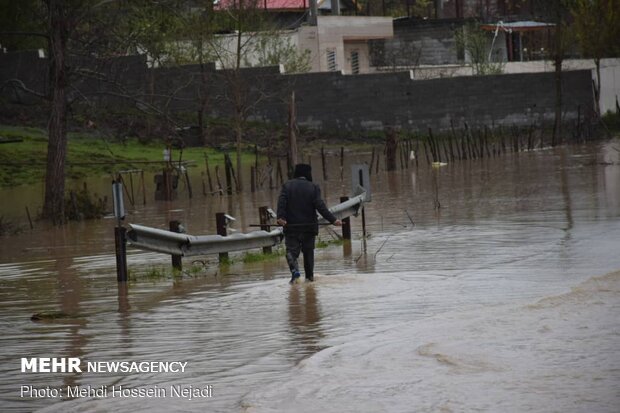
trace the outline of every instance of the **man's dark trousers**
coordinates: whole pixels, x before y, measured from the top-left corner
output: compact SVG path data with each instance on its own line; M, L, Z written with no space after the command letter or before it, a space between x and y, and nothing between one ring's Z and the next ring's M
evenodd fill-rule
M286 257L291 272L295 271L299 271L298 262L298 258L301 251L303 255L304 271L306 279L313 280L315 238L315 234L310 232L293 232L285 234L285 244L287 252Z

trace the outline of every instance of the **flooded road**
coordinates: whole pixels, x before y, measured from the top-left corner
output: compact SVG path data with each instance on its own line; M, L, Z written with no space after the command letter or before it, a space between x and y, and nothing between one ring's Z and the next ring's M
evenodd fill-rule
M184 259L185 274L173 278L168 256L130 249L128 265L134 279L125 290L116 284L112 219L71 224L61 229L38 227L15 236L0 239L0 412L114 412L118 411L265 412L316 411L339 412L431 412L504 411L617 412L620 408L620 272L620 140L452 164L436 169L422 167L372 175L372 201L366 205L368 239L361 239L361 218L352 218L354 238L350 245L333 245L317 250L317 283L289 286L285 258L244 264L238 254L232 266L219 268L214 257L199 257L208 265L191 268L191 259ZM236 217L235 228L246 233L258 218L258 206L275 206L277 190L227 197L197 197L166 203L149 202L131 212L127 221L165 229L172 218L182 221L191 235L215 233L215 212L227 212ZM144 371L140 372L21 373L21 357L77 357L86 362L187 362L183 372ZM347 171L341 184L337 168L329 172L332 180L322 182L315 164L315 174L331 206L351 191ZM64 317L43 322L30 321L32 314L59 311ZM108 392L86 397L66 394L77 387ZM352 163L370 159L366 154L349 156ZM325 242L333 238L327 230L319 236ZM3 199L18 199L14 190ZM139 389L154 393L140 397ZM58 397L48 394L58 388Z

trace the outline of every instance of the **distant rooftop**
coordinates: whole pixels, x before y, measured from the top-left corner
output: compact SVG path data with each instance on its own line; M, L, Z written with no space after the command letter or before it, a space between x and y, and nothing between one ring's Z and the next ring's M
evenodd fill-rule
M295 11L306 10L309 6L309 0L256 0L256 8L262 8L273 11ZM220 0L215 3L217 7L223 9L236 7L239 1L240 0ZM251 2L247 1L244 3L251 4Z
M256 7L271 11L306 11L310 6L310 0L256 0ZM216 0L215 4L217 8L224 9L234 7L238 4L239 0ZM331 10L331 0L317 0L318 8L324 10ZM342 0L340 6L343 10L348 2L345 0ZM245 0L245 4L252 4L252 1Z
M499 28L505 31L528 31L539 30L555 26L555 24L549 23L540 22L532 21L525 21L507 22L505 23L500 21L500 22L493 24L484 24L480 26L483 30L488 30L493 31Z

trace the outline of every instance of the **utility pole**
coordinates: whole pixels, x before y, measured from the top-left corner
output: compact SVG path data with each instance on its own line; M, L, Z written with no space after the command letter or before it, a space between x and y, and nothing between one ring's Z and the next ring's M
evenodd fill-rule
M317 0L310 0L310 12L308 18L308 24L312 26L316 26L317 24L317 19L318 11Z
M288 132L288 153L287 160L288 178L291 179L292 177L294 168L298 161L298 150L297 146L296 125L296 112L295 93L293 90L291 93L289 107Z

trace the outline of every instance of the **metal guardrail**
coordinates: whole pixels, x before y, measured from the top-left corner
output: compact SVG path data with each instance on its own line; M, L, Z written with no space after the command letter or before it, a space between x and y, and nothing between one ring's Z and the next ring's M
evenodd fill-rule
M180 256L187 256L204 255L236 251L277 245L283 237L282 228L277 228L269 232L261 230L244 234L240 233L227 236L215 235L193 236L130 223L131 230L127 234L127 239L130 245L140 249Z
M136 224L130 224L130 230L127 234L127 240L129 244L136 248L178 256L195 256L237 251L273 246L281 242L283 238L283 229L279 227L271 231L258 230L247 233L237 233L226 236L216 235L210 235L196 236L168 231ZM366 191L328 209L339 219L345 218L352 215L357 215L366 198ZM328 223L325 219L320 216L319 223Z

